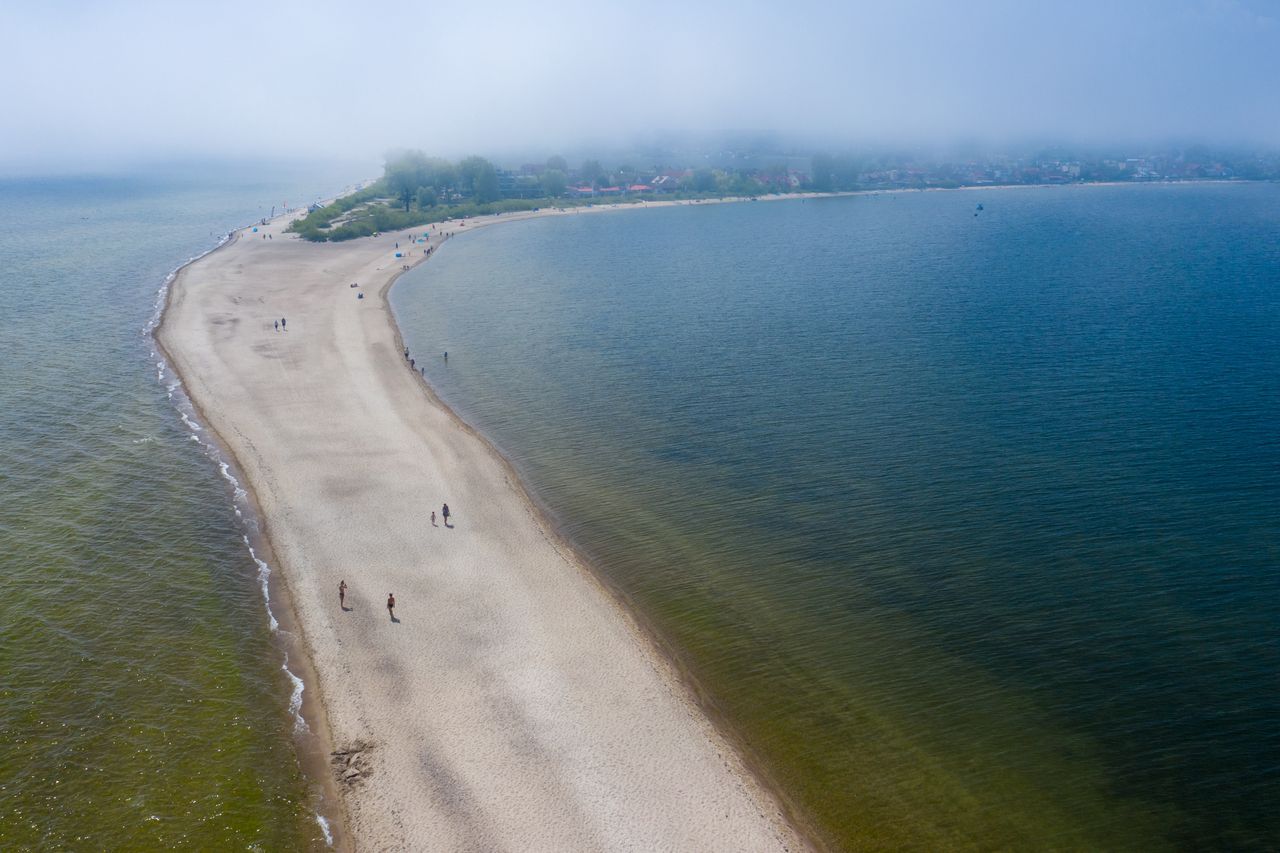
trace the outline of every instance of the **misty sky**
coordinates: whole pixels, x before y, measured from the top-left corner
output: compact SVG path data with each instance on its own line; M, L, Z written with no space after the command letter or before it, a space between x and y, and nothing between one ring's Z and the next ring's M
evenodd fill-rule
M0 164L74 169L125 158L299 154L376 161L388 147L408 146L439 154L541 152L614 144L662 131L763 130L824 144L1058 141L1100 143L1178 140L1280 145L1280 0L1080 0L1057 3L1009 0L731 3L403 2L207 3L71 2L0 3Z

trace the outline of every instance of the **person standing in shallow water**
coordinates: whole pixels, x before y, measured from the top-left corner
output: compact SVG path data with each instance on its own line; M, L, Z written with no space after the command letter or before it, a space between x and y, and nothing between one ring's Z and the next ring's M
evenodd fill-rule
M393 621L395 620L394 609L396 604L394 594L389 593L387 601L387 607L390 617Z

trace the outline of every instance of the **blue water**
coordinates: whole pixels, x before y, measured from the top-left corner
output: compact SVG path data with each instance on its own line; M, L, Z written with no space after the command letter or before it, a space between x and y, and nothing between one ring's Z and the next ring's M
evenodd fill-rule
M182 394L170 372L160 373L147 328L156 314L158 293L174 267L215 246L228 230L269 214L272 204L304 202L338 190L355 175L338 170L247 164L197 164L115 176L0 179L0 639L0 850L206 849L304 849L326 845L320 816L334 812L301 768L298 751L309 739L291 705L297 686L284 669L288 649L264 608L260 572L245 545L252 521L237 515L232 495L206 445L194 440L171 396Z
M407 341L441 395L511 458L554 518L691 671L762 770L836 846L933 849L1276 849L1280 844L1280 186L1255 184L1053 188L914 194L587 214L503 225L456 238L397 285L392 300Z

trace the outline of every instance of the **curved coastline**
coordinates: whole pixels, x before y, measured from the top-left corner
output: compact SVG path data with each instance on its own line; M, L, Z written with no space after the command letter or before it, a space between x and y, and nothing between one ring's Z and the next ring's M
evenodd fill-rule
M507 470L511 483L569 562L574 565L591 581L601 588L617 605L622 616L645 635L660 657L684 686L690 697L717 728L721 736L731 743L748 769L779 800L793 827L802 830L811 844L820 844L820 834L807 826L776 786L769 784L768 775L754 758L748 745L741 742L730 727L726 727L712 699L701 691L697 683L680 663L680 659L645 620L642 612L633 607L624 595L607 581L563 534L554 518L529 491L513 466L485 435L470 425L448 406L424 379L416 377L423 391L431 402L450 416L457 426L479 440L493 457ZM377 293L377 301L386 307L389 331L398 351L403 350L403 340L388 301L389 293L405 271L396 269L382 284ZM309 690L304 694L315 707L310 713L324 714L324 697L317 675L305 679ZM473 220L468 229L518 219L529 218L530 214L510 215ZM626 205L582 209L568 214L660 206L660 205ZM241 467L225 441L220 441L221 448L237 468ZM265 544L270 547L265 514L261 514ZM288 579L282 565L282 572L272 575L273 584ZM176 364L156 336L156 344L165 354L176 372ZM165 298L166 307L178 280L177 274ZM976 187L963 189L1011 189L1016 187ZM429 258L414 259L410 266L415 267ZM202 419L216 435L216 431L202 412ZM180 271L206 257L202 256L187 263ZM321 780L330 783L329 775L321 770ZM248 488L250 500L256 504L253 488ZM557 215L557 211L545 211L535 215ZM209 253L233 244L236 240L231 240ZM280 584L286 587L283 595L288 596L287 584ZM290 611L293 605L284 604Z
M166 386L167 395L193 439L202 446L206 456L217 466L230 495L231 506L243 531L242 537L249 556L258 567L264 607L271 631L272 644L281 657L282 670L296 686L287 708L296 720L293 738L304 777L320 789L321 804L313 812L330 848L341 852L355 849L346 831L345 803L326 763L333 742L325 705L302 627L293 608L286 581L269 566L278 565L271 542L268 521L244 475L241 462L196 399L184 391L185 380L160 336L175 290L187 268L236 243L248 225L228 233L215 247L191 258L172 271L161 287L156 311L143 330L152 343L157 361L157 381L164 382L166 370L172 370L178 381ZM184 410L185 405L200 421L194 423Z
M611 603L615 616L629 626L628 630L643 639L641 651L666 682L678 685L678 692L715 731L714 739L729 747L736 762L726 760L725 766L751 794L760 817L773 827L770 832L783 850L816 846L818 837L777 787L772 785L748 746L736 737L712 702L662 640L616 589L611 588L562 534L543 508L534 500L513 467L486 438L444 404L426 381L415 372L412 376L428 402L484 448L485 454L503 469L508 484L519 495L527 512L535 519L541 533L563 559ZM305 618L296 608L293 585L301 580L272 543L272 511L262 509L251 468L241 460L232 441L228 441L195 394L185 394L228 461L241 473L248 501L260 520L261 551L280 570L271 574L272 591L277 591L288 622L296 625L296 641L303 651L305 691L303 714L316 721L313 729L322 742L321 756L303 756L304 767L330 791L341 789L321 765L336 742L331 725L324 679L314 662L316 654ZM179 268L165 296L165 306L152 338L186 388L191 378L171 342L166 344L173 303L193 266L237 245L246 229L240 229L221 246ZM429 259L429 254L386 273L371 302L386 311L386 330L399 351L403 349L403 340L386 297L403 272ZM334 828L338 849L350 849L363 843L382 844L364 836L352 826L347 796L333 798L340 810ZM534 216L563 215L633 208L637 205L611 205L570 211L546 210L531 213L486 217L455 227L455 232ZM686 204L724 203L731 200L649 203L642 208ZM271 224L279 226L297 214L279 216Z
M437 406L449 415L455 424L482 444L497 463L507 471L511 484L566 560L616 604L618 617L627 621L650 645L659 663L668 668L669 676L684 687L689 701L693 702L736 753L744 768L781 811L790 827L814 849L824 851L830 849L820 828L814 824L773 777L766 762L732 724L728 715L685 662L679 652L623 590L609 579L565 532L552 511L532 491L515 465L484 432L470 423L443 399L425 376L419 376L423 392ZM402 270L384 285L378 297L388 305L388 322L399 352L406 348L401 330L390 307L389 293L408 270Z

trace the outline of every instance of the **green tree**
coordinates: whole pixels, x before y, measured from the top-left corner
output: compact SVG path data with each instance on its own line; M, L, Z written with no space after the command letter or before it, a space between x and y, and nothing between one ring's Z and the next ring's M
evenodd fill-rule
M558 197L564 194L567 184L567 177L564 171L557 169L549 169L543 172L541 179L542 188L544 193L547 197L554 198Z
M454 165L443 159L436 159L431 162L431 175L430 184L439 198L445 199L447 203L451 203L458 181L458 173Z
M732 175L725 175L724 191L729 194L741 196L749 196L758 194L763 188L756 178L744 170Z
M524 199L535 198L546 194L542 192L542 184L539 177L531 175L521 175L514 178L512 189L518 198Z
M566 160L558 154L547 159L545 166L547 171L555 170L565 174L568 172L568 165Z
M497 171L493 164L485 161L475 179L475 198L480 203L486 203L499 200L502 195Z
M604 171L599 161L592 159L584 162L581 168L581 177L582 181L593 187L598 187L604 175Z
M480 203L495 201L501 196L496 168L485 158L473 155L462 160L457 167L459 183L464 193L472 196Z
M438 202L438 198L435 189L430 186L423 186L418 189L416 195L416 203L419 210L427 210L436 206Z
M457 166L457 177L459 190L465 195L474 195L476 179L484 163L486 162L484 158L477 156L470 156L460 161Z
M402 203L407 211L419 187L429 183L429 160L421 151L407 150L392 153L388 155L384 169L384 178L390 193Z
M818 191L830 191L834 184L836 164L834 158L825 154L817 154L812 157L812 177L811 181L813 188Z
M711 169L705 167L695 170L692 180L692 188L697 192L711 192L717 188L717 181L715 172Z

